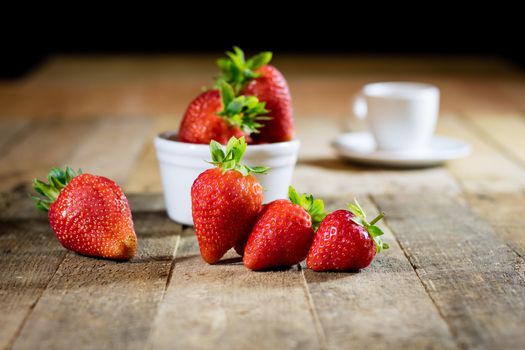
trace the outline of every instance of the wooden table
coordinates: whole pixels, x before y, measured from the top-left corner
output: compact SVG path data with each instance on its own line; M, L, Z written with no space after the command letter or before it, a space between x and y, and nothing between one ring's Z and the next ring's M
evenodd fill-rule
M525 76L503 60L466 58L281 57L275 61L287 76L293 94L298 136L304 141L294 179L296 188L325 198L331 208L342 207L356 195L370 212L384 211L388 214L383 226L391 249L377 257L371 267L358 273L314 273L301 265L286 271L258 273L248 271L232 252L224 262L211 267L201 260L192 228L179 226L166 218L152 139L159 131L176 128L186 105L214 75L213 58L203 56L121 57L56 57L24 80L0 83L0 348L22 349L206 349L391 349L428 348L517 349L525 347ZM350 99L363 83L382 80L413 80L434 83L442 89L442 112L437 132L470 141L474 151L471 157L436 168L408 170L359 167L336 158L328 144L342 129L349 114ZM115 179L123 186L130 199L140 246L137 258L124 263L86 258L64 250L55 239L44 215L34 210L26 194L32 177L44 178L50 166L66 164Z

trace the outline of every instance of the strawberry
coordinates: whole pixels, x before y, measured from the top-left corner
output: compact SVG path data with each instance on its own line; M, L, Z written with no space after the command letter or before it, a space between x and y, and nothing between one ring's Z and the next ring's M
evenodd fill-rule
M38 208L47 212L50 224L58 240L65 248L83 255L120 260L126 260L131 258L135 255L137 248L137 239L134 229L131 213L127 199L123 192L116 183L105 177L88 174L82 174L80 170L75 172L67 166L65 172L57 168L52 169L48 175L49 184L36 179L33 180L33 186L35 190L47 198L33 197Z
M201 255L205 261L211 264L215 263L249 231L261 208L263 199L262 186L251 173L265 173L268 169L264 167L251 167L239 164L246 149L246 143L244 138L237 139L233 137L229 140L225 153L220 144L214 140L209 144L212 156L212 162L216 167L205 171L198 176L191 187L192 214L196 233L199 243Z
M323 201L304 194L300 196L291 186L289 192L290 200L279 199L267 204L261 212L249 236L244 252L243 260L246 267L252 270L261 270L278 267L289 267L305 259L314 237L316 227L325 215Z
M374 225L383 218L384 213L382 213L368 223L365 213L359 204L356 199L354 204L349 204L350 211L344 210L337 210L326 216L316 233L313 243L309 251L307 259L307 266L314 271L336 271L340 270L344 271L349 270L355 271L365 268L370 265L376 254L381 251L388 248L388 244L382 242L380 236L384 234L381 229Z
M225 145L232 136L239 138L244 135L248 139L250 134L257 132L262 125L257 121L265 119L265 112L266 114L265 104L260 102L256 97L239 96L235 97L232 87L226 83L222 83L219 90L214 89L202 93L190 103L181 122L179 130L179 141L191 143L208 144L213 140Z
M243 256L244 256L244 251L251 232L252 231L247 231L239 241L234 245L234 249L237 253L238 255ZM263 211L264 211L268 204L263 204L261 207L259 214Z
M294 136L294 124L291 97L287 83L281 72L273 66L268 64L272 57L272 52L262 52L245 61L244 52L239 47L234 47L234 52L226 52L227 58L220 58L217 63L221 72L218 78L219 84L225 81L232 84L236 93L251 96L256 96L259 101L267 103L265 107L268 111L268 116L259 133L254 134L252 137L255 143L268 143L288 141L292 140Z

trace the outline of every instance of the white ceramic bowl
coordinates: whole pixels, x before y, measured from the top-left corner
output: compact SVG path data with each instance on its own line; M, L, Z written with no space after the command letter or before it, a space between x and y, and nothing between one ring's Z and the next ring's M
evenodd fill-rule
M200 173L214 166L206 162L211 161L209 145L186 143L175 141L177 133L169 131L159 134L155 139L155 146L160 166L160 170L168 216L173 220L186 225L193 225L191 210L191 186ZM281 198L287 198L288 188L291 183L293 172L297 158L300 145L299 139L286 142L256 145L248 145L243 160L244 164L252 166L266 166L271 168L268 174L256 175L264 190L264 201L268 202Z

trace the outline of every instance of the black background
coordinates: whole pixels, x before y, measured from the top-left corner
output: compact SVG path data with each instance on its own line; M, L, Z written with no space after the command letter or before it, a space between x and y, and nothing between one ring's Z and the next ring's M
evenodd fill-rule
M215 2L213 7L202 1L189 6L173 2L162 7L149 5L145 8L137 6L130 10L129 3L109 9L107 5L74 8L36 9L28 3L26 8L2 11L1 34L0 78L19 78L53 54L124 54L193 53L220 53L237 44L247 51L270 50L281 53L307 54L442 55L466 55L503 57L521 67L525 66L525 33L521 11L502 4L493 5L471 4L460 10L458 4L434 3L418 3L402 7L397 4L370 3L363 7L350 3L257 3L251 3Z

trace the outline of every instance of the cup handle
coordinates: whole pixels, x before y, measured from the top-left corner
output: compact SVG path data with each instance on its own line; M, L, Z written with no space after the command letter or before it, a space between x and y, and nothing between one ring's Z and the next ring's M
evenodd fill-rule
M352 109L354 117L359 120L364 120L366 117L368 110L366 101L362 92L359 92L354 96L352 104Z
M350 109L351 115L349 118L345 118L345 123L344 127L346 131L365 131L369 129L366 122L367 110L368 110L367 106L366 101L362 92L358 92L351 100L350 105Z

